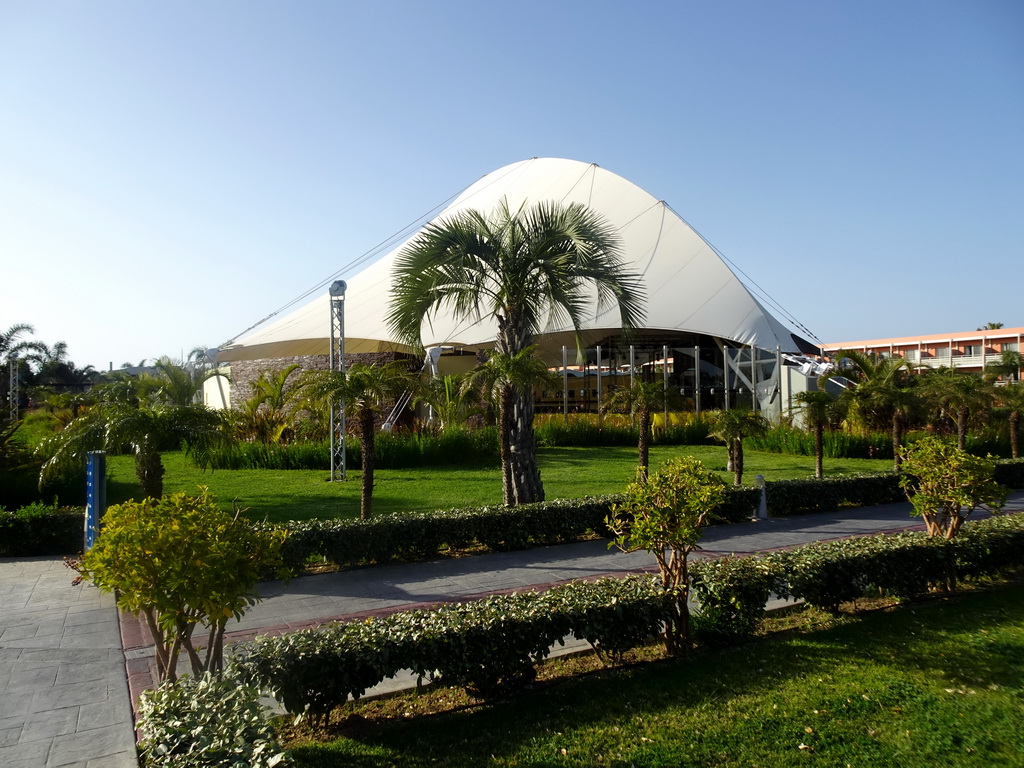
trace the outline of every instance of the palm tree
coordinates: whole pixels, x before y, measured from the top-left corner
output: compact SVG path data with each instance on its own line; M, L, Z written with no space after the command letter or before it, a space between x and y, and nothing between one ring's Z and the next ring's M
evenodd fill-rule
M1024 410L1024 382L1017 381L999 388L996 393L996 397L1001 404L1009 410L1009 435L1012 458L1019 459L1019 426L1021 415Z
M939 410L955 422L957 430L957 445L960 450L965 450L970 417L983 413L992 406L993 396L992 387L980 376L971 372L962 371L952 368L943 367L930 371L923 376L921 386L922 394L936 404Z
M405 363L394 362L382 365L353 364L345 371L308 371L303 377L303 384L310 401L326 408L338 400L344 401L346 410L354 415L361 446L362 466L362 479L360 509L360 519L369 519L372 513L372 495L374 484L375 456L375 419L383 408L414 386L415 382Z
M729 465L734 473L734 485L741 486L744 467L744 458L742 441L744 437L762 435L769 429L770 425L763 415L745 409L733 409L721 412L713 419L709 435L718 439L727 445Z
M646 482L648 475L652 414L662 409L666 402L666 391L662 382L634 379L628 387L621 387L612 391L601 406L602 412L613 411L634 413L638 427L638 482Z
M840 394L838 406L847 408L849 421L868 430L891 430L894 459L894 471L899 471L902 462L900 450L908 425L919 409L920 399L913 390L912 368L905 359L898 357L876 358L854 350L840 350L835 353L835 359L840 362L848 361L848 367L838 367L819 378L818 385L821 390L827 380L839 377L848 377L855 383Z
M465 424L470 417L481 410L479 403L480 391L472 386L463 386L467 380L467 375L449 374L425 382L416 395L417 401L428 405L439 422L442 430Z
M1015 350L1004 350L997 361L986 365L984 374L987 381L993 382L1000 378L1008 381L1012 381L1019 378L1019 372L1024 360L1019 352Z
M26 352L32 355L41 355L47 352L46 345L41 342L19 339L22 335L34 333L34 327L28 324L20 323L11 326L6 332L0 332L0 362L6 365L10 359L21 356Z
M992 330L999 329L1003 328L1003 322L987 322L984 326L977 328L978 331L987 330Z
M422 324L444 308L458 320L474 322L489 315L497 322L496 352L513 358L531 345L536 334L568 318L578 335L590 298L596 294L598 312L613 304L617 305L623 330L628 332L642 322L644 294L640 276L625 270L620 256L618 237L604 219L583 205L545 202L512 210L504 199L492 214L469 209L427 226L396 260L392 299L387 319L389 327L399 340L420 347ZM525 453L514 456L520 463L512 475L515 503L543 500L544 495L531 438L534 409L533 393L515 393L511 443Z
M824 478L823 463L823 435L825 427L831 422L836 406L836 398L822 390L810 390L798 393L795 398L806 418L813 432L815 445L815 478L820 479Z
M554 385L558 376L549 371L542 361L534 356L535 347L530 346L513 356L497 352L493 353L484 365L470 372L465 382L466 389L479 385L484 390L491 393L498 409L499 442L503 483L503 503L508 507L528 502L519 495L520 489L542 485L535 460L529 461L527 457L535 457L535 448L532 418L527 429L516 430L515 410L524 401L533 401L534 388ZM534 477L525 478L525 482L515 482L529 472L535 473Z
M203 388L206 381L217 376L228 378L225 373L211 369L203 369L193 366L180 365L167 357L162 357L153 364L159 373L157 377L160 381L160 391L159 398L166 403L177 406L184 406L203 402Z
M261 371L257 379L249 384L253 394L244 401L240 410L235 412L235 425L240 437L247 440L254 440L267 444L278 443L289 439L298 412L302 410L301 400L304 395L305 381L288 382L294 372L300 369L299 364L293 364L277 371Z
M99 403L70 422L65 429L44 441L37 451L46 458L39 477L41 483L65 471L82 467L89 451L101 449L112 450L130 449L135 457L136 473L145 496L159 498L163 493L164 468L160 452L182 445L200 466L207 466L213 451L230 441L223 417L218 413L198 404L179 405L160 400L158 382L124 377L98 387Z

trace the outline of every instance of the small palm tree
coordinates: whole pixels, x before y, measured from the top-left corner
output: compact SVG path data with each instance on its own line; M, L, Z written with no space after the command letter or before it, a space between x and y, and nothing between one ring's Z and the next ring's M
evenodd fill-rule
M849 362L849 368L839 367L819 378L818 385L821 390L828 379L842 376L850 378L855 383L840 395L837 407L846 408L848 422L868 430L891 430L894 461L894 471L899 471L902 460L900 449L909 424L915 418L920 407L920 399L914 390L911 364L901 357L878 358L853 350L841 350L835 353L835 360Z
M742 409L733 409L718 413L713 419L709 435L724 442L727 446L729 463L734 475L734 486L742 485L742 477L744 469L743 437L762 435L771 427L763 415Z
M819 479L824 478L823 463L823 435L825 427L830 423L835 410L836 398L821 389L814 391L806 391L798 393L795 398L800 408L803 412L813 432L815 444L815 476Z
M421 329L440 309L448 309L457 321L478 322L483 316L495 319L497 326L496 353L514 357L533 344L535 335L568 319L578 336L587 309L596 296L596 310L617 304L622 329L628 333L642 322L644 295L641 277L624 269L617 235L602 217L583 205L543 202L513 210L504 200L493 213L466 210L427 226L397 258L388 325L399 341L421 347ZM534 406L532 394L515 393L510 443L527 453L513 456L522 465L511 472L514 504L544 500L532 442Z
M224 419L219 413L197 404L181 405L159 401L159 384L149 380L124 378L102 386L97 393L100 402L70 422L64 430L43 441L37 452L46 459L42 467L40 478L41 483L64 472L84 466L87 452L100 449L113 450L129 449L134 455L137 476L145 496L159 499L163 494L163 479L165 471L161 456L162 451L182 445L200 466L208 466L213 451L230 442Z
M921 390L922 395L936 405L937 409L955 421L957 430L957 446L961 451L965 450L969 424L972 414L976 416L985 413L992 405L994 392L992 386L980 376L976 374L951 368L942 367L929 372L922 377Z
M652 430L652 414L662 409L666 402L666 391L662 382L635 380L627 387L621 387L613 390L601 406L602 412L614 411L619 412L628 412L634 414L638 428L638 482L646 482L648 476L649 458Z
M1012 458L1019 459L1019 426L1022 412L1024 412L1024 382L1017 381L999 388L996 393L996 397L1001 404L1009 410L1009 435Z
M382 409L415 386L415 380L409 372L406 363L394 362L382 365L353 364L345 372L335 371L309 371L303 377L303 385L311 402L325 408L340 400L344 402L346 411L354 416L361 446L362 468L360 510L360 518L366 520L371 518L375 463L375 422Z
M528 502L521 494L523 489L530 488L537 497L543 498L543 486L535 460L530 460L535 454L535 444L531 418L528 429L516 429L517 410L525 402L533 403L534 388L554 385L558 378L534 355L535 347L531 346L514 355L494 352L484 364L468 374L464 385L466 389L477 386L490 393L493 400L497 402L500 451L503 481L503 503L508 507Z
M153 364L158 372L158 378L160 382L160 392L158 397L166 403L177 406L185 406L203 402L203 386L206 381L215 377L222 377L229 378L224 373L211 369L202 369L180 365L167 357L162 357Z
M480 406L480 390L472 386L464 386L467 379L467 375L449 374L428 381L421 387L416 396L417 401L428 405L440 423L441 429L445 430L465 424L470 417L482 410Z
M252 394L234 414L235 427L241 438L271 444L288 440L297 414L302 408L301 402L305 385L304 380L288 381L301 366L293 364L277 371L261 371L257 379L251 383Z
M1024 363L1024 359L1018 351L1014 350L1006 350L1001 353L999 358L996 362L988 363L985 367L985 376L986 380L993 382L1000 378L1009 381L1017 380L1019 377L1019 372Z

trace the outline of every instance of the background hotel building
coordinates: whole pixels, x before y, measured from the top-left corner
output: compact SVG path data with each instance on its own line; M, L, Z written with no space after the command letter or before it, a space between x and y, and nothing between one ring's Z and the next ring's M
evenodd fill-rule
M853 350L885 357L900 356L919 367L934 367L943 366L966 369L981 372L987 364L997 363L1003 352L1020 352L1024 327L989 329L955 333L853 341L823 344L821 348L825 354L831 354L839 350Z

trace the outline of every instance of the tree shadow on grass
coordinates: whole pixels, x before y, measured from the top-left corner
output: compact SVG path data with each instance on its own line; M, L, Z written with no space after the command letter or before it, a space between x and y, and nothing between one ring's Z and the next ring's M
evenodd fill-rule
M928 753L917 765L964 754L966 748L992 752L976 764L1002 764L996 758L1016 736L958 732L950 723L943 733L920 733L917 726L957 716L955 707L971 706L969 691L994 686L1011 689L1018 703L1024 683L1024 642L1010 633L1024 622L1024 588L1017 587L904 606L890 612L869 614L844 625L808 634L770 639L684 661L667 661L631 669L609 670L477 709L390 723L329 745L297 748L299 766L455 765L494 764L541 765L588 765L596 752L620 752L621 765L739 765L703 750L701 727L724 733L737 750L767 749L764 765L796 765L803 745L823 764L889 765L907 750ZM780 761L770 753L784 744L793 762ZM782 709L772 709L772 701L782 702ZM958 698L943 691L965 692Z

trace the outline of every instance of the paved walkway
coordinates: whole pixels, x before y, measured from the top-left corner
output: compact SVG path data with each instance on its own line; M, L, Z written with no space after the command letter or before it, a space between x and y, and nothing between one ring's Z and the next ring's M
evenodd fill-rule
M70 587L72 575L58 558L0 559L0 768L117 768L137 766L127 675L134 695L151 680L152 644L140 623L122 615L120 625L112 597L91 586ZM623 554L602 540L489 555L345 571L261 584L264 600L229 628L228 641L238 642L259 634L281 633L326 622L481 596L490 593L551 585L568 580L652 569L653 562L646 553ZM703 556L751 553L824 540L918 527L907 503L709 528L702 539ZM1024 511L1024 492L1012 495L1006 511Z
M4 768L137 768L134 732L118 619L113 597L90 585L70 586L75 574L64 567L61 558L0 558L0 765Z

